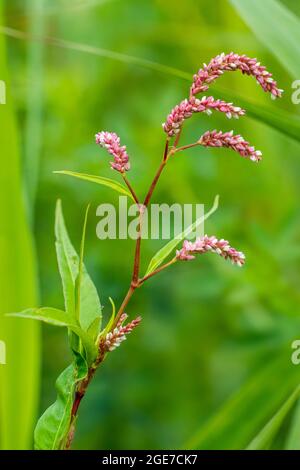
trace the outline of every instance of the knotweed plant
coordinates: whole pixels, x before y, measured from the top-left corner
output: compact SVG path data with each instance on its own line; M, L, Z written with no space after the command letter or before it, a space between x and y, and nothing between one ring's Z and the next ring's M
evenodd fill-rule
M215 111L222 113L229 119L243 117L246 111L239 107L212 96L200 96L225 72L239 71L254 78L264 91L270 93L272 98L280 97L282 93L269 72L255 59L233 53L226 54L222 53L203 66L194 76L190 89L189 96L173 108L163 125L166 140L161 161L157 171L144 198L140 200L127 177L130 167L129 157L125 146L121 144L119 136L113 132L102 131L96 134L96 144L105 149L111 156L110 166L121 178L121 183L114 179L65 171L58 172L107 186L133 199L139 210L139 223L135 249L131 281L127 293L117 309L111 298L112 311L109 320L105 326L101 326L102 316L102 309L96 288L88 274L83 262L84 249L88 210L84 220L82 240L79 254L75 251L68 235L64 220L60 200L57 204L55 226L57 260L62 282L65 304L65 311L49 307L31 308L14 315L43 321L53 325L66 327L73 358L71 365L59 376L56 383L57 399L45 412L38 421L34 436L35 449L69 449L72 443L80 404L97 370L103 362L128 336L141 322L140 315L131 320L128 315L128 304L135 291L151 278L172 265L184 261L193 261L198 254L214 253L240 267L245 263L244 253L233 248L227 240L212 235L199 238L193 241L186 240L188 233L184 232L169 242L153 257L145 274L141 275L140 270L143 217L164 169L176 157L193 147L225 147L254 162L260 162L262 154L240 135L220 130L208 130L193 142L186 145L179 145L185 121L195 114L202 113L209 115Z

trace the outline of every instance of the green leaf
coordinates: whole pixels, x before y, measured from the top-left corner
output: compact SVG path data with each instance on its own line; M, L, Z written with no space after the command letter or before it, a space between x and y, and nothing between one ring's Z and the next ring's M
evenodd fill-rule
M92 323L90 325L87 331L87 334L91 337L96 339L98 334L99 334L100 328L100 321L101 321L100 317L96 317Z
M101 185L109 187L116 191L129 197L134 201L133 197L128 189L123 185L119 183L119 182L109 178L86 174L63 170L64 171L56 171L53 173L66 175L70 176L87 181L95 183Z
M200 217L193 223L182 232L173 239L167 243L164 247L159 250L151 260L147 269L145 276L151 273L161 265L161 264L166 258L176 247L176 246L201 224L211 215L217 210L219 202L219 196L216 196L212 207L209 212Z
M265 47L269 49L278 60L296 80L300 77L299 47L300 39L300 21L294 13L293 13L280 2L276 0L230 0L232 4Z
M272 442L276 436L285 419L297 400L299 399L300 395L300 386L298 386L289 398L285 402L278 411L259 433L251 442L248 446L246 450L265 450L269 449Z
M76 314L76 285L78 282L80 260L69 238L65 224L62 211L61 202L58 200L56 210L56 221L55 225L56 239L56 247L59 269L62 280L65 302L65 307L67 312L74 323L78 322L78 312L80 324L85 331L87 331L96 318L102 319L102 310L97 290L86 270L85 266L81 263L80 284L80 296L79 294L80 305L77 309L77 317ZM81 251L83 256L84 241L85 235L87 212L84 225ZM99 328L101 328L100 321L99 322Z
M79 264L78 273L76 280L75 288L76 292L76 316L77 322L80 322L80 318L81 296L81 291L83 272L83 264L84 252L86 233L87 222L90 205L88 205L85 215L82 233L80 252Z
M75 315L75 283L78 272L78 256L72 245L67 232L62 212L61 201L57 201L56 209L55 224L56 245L56 249L58 265L62 281L65 303L65 307L66 311L72 319Z
M40 379L40 325L31 321L25 322L18 319L5 317L4 312L21 310L27 305L33 305L38 303L38 294L36 264L33 245L34 241L28 222L24 199L24 182L22 178L22 174L19 138L11 92L12 80L8 73L4 36L0 35L0 79L6 82L6 105L0 105L1 139L0 203L1 223L0 250L0 283L1 287L0 306L0 339L5 342L7 354L7 362L5 366L0 365L0 449L22 450L32 448L32 433L38 410ZM3 23L2 4L0 0L0 23Z
M64 448L67 435L69 430L75 390L77 382L85 377L87 373L87 369L84 364L78 367L78 362L73 364L63 371L56 381L57 398L54 404L51 405L40 418L37 424L34 435L34 445L36 450L60 450Z
M7 314L10 316L38 320L56 326L62 327L66 327L80 338L84 347L86 351L88 364L91 365L97 356L97 349L93 340L79 325L71 323L69 317L67 313L61 310L53 308L47 307L42 308L33 308L27 309L23 312Z

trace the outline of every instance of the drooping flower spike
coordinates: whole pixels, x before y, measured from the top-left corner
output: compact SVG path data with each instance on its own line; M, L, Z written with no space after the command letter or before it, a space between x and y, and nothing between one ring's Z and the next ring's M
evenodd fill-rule
M204 64L203 68L199 70L197 74L194 75L193 82L190 91L190 96L193 96L199 93L205 92L209 88L210 84L222 75L226 71L240 71L244 74L254 77L263 90L271 93L271 98L275 99L282 96L283 90L279 89L276 82L272 77L272 74L266 70L266 67L261 65L256 58L250 58L245 55L241 55L231 52L228 54L222 53L211 60L208 65Z
M201 145L207 147L225 147L230 148L235 151L239 153L242 157L250 159L250 160L258 163L261 159L262 154L261 151L257 150L252 146L239 134L235 135L234 136L233 131L223 133L222 131L213 130L205 132L201 137L198 142Z
M126 313L123 313L120 318L115 328L110 332L106 336L104 346L107 351L112 351L118 347L119 347L122 342L126 340L126 335L130 334L134 329L138 326L142 319L140 316L133 320L129 323L127 325L123 325L124 321L129 317Z
M245 110L219 99L215 100L212 96L198 99L193 96L190 99L186 99L174 108L168 116L166 121L163 125L163 128L169 137L172 137L179 132L184 121L195 113L204 112L209 115L212 114L213 109L214 110L225 113L228 118L233 117L237 119L245 114Z
M183 247L179 250L176 251L176 259L178 260L187 261L195 259L195 254L203 254L208 252L212 252L217 254L226 259L230 259L232 263L242 267L245 262L245 255L241 252L231 247L228 241L223 239L218 240L215 236L206 236L198 238L195 242L191 242L186 239L183 243Z
M122 174L130 169L129 157L126 151L126 146L121 146L119 136L115 133L103 131L97 133L95 137L96 141L101 147L106 148L109 153L114 157L114 161L110 163L111 167Z

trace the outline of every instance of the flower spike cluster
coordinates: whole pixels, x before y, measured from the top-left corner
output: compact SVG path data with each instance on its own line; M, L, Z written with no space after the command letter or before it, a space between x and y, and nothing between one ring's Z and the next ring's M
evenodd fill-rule
M163 128L169 137L172 137L179 132L184 121L195 113L203 112L209 115L215 110L226 114L229 119L233 117L237 119L245 114L245 110L219 99L215 100L211 95L208 99L205 95L202 99L198 99L193 96L189 99L186 99L174 108L168 116L166 121L163 125Z
M208 90L210 85L226 71L234 71L239 70L244 74L254 77L263 90L271 94L271 98L275 99L282 96L283 90L279 89L276 82L272 77L272 74L266 70L266 67L261 65L256 59L230 52L229 54L222 53L211 60L208 65L204 65L193 78L193 82L191 86L189 98L184 100L172 109L163 125L163 129L169 139L180 133L184 121L194 113L203 112L211 114L212 110L217 110L226 114L228 118L234 117L238 118L246 113L244 110L222 100L216 100L211 96L207 98L198 99L194 96Z
M282 96L283 90L279 89L276 82L272 77L272 74L266 70L266 67L261 65L256 58L250 58L245 55L241 55L231 52L228 54L222 53L211 60L208 65L204 64L203 68L199 70L197 74L194 75L193 83L190 92L191 96L204 92L209 88L210 84L222 75L226 71L235 71L239 70L244 74L251 76L253 76L265 92L270 92L273 99L275 99Z
M216 253L225 259L229 259L233 262L231 263L241 266L245 263L245 255L241 252L231 247L228 241L223 239L218 240L215 236L209 236L205 235L204 237L198 238L195 242L191 242L186 239L183 243L183 247L176 252L176 259L186 261L193 260L196 254L201 254L205 253L210 252Z
M235 135L234 136L233 131L223 133L222 131L213 130L205 132L198 141L200 145L207 147L225 147L230 148L235 151L239 153L242 157L247 158L255 162L260 162L262 154L261 151L257 150L252 146L239 134Z
M119 136L115 133L103 131L98 133L97 133L95 137L96 141L101 147L106 148L109 153L114 157L114 161L110 163L112 168L121 173L129 170L130 168L129 158L126 150L126 146L120 146L120 140Z
M126 313L123 313L120 318L115 328L110 332L106 336L104 344L106 351L112 351L119 347L122 342L126 339L126 335L130 334L133 330L133 329L137 327L141 321L142 318L140 316L133 320L129 323L127 325L123 325L124 321L129 317Z

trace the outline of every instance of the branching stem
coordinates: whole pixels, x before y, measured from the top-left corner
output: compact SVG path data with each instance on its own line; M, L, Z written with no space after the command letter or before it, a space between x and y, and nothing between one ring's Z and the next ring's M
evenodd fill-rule
M129 288L116 315L112 329L114 329L125 310L130 300L136 289L140 287L143 283L171 265L176 262L176 258L174 258L151 273L140 279L139 276L140 269L141 251L142 230L144 213L150 202L154 191L164 168L170 156L180 150L183 150L183 147L176 149L175 145L169 151L169 139L167 139L162 160L147 193L143 204L140 204L135 192L124 173L122 175L123 179L136 203L139 207L139 220L138 231L135 249L134 262L131 283ZM104 360L106 355L104 345L100 340L99 349L99 355L94 365L89 370L86 378L77 384L71 415L69 432L66 441L65 449L70 449L74 437L75 427L75 423L80 405L83 398L90 383L94 376L97 369ZM178 143L180 135L178 135L174 145Z

